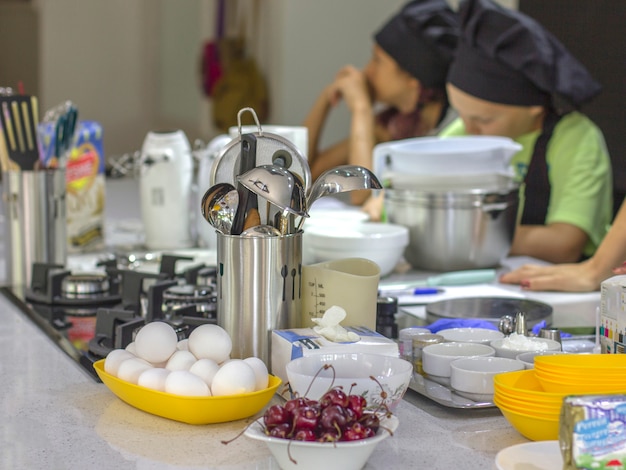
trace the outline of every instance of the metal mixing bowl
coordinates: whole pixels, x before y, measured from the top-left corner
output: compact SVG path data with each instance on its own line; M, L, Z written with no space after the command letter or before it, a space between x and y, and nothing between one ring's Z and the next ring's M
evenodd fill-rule
M435 271L446 271L495 267L509 253L514 233L519 202L518 187L511 178L503 176L481 188L473 189L462 186L462 176L457 189L449 185L440 186L424 184L415 185L416 189L397 189L391 188L385 190L385 208L389 222L406 226L410 232L410 242L404 253L405 258L414 268Z

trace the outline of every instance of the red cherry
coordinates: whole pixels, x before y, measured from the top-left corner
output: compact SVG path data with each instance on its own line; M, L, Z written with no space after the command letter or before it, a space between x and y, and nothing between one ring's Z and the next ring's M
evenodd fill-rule
M315 429L318 425L320 414L319 408L312 406L307 406L306 405L295 409L294 414L293 422L296 429Z
M339 439L339 434L336 430L332 429L326 429L321 432L317 440L319 442L337 442Z
M362 425L366 427L371 429L375 434L378 430L380 425L380 421L377 415L372 413L368 413L363 415L363 417L359 421Z
M367 437L367 428L358 422L355 422L345 430L342 436L342 440L347 441L361 440Z
M297 397L286 402L283 406L286 410L292 413L299 407L307 405L307 399L303 397Z
M369 427L364 427L365 431L365 438L368 438L373 437L376 435L376 431Z
M311 429L298 429L294 435L292 440L303 441L314 441L316 440L316 436L315 432Z
M292 427L290 423L280 423L282 424L277 424L270 428L266 428L265 432L268 436L280 438L287 439L291 438L291 431Z
M358 420L362 417L364 410L367 405L366 399L360 395L349 395L348 400L348 408L352 410L355 414Z
M291 425L291 415L283 406L279 405L273 405L268 408L264 414L264 423L267 428L270 428L278 425L287 423Z
M324 394L319 401L322 408L324 408L330 405L336 405L346 408L348 405L348 395L339 388L333 388Z
M320 424L325 430L331 429L335 429L339 431L345 427L347 423L347 419L345 409L338 405L330 405L325 408L323 408L320 417Z

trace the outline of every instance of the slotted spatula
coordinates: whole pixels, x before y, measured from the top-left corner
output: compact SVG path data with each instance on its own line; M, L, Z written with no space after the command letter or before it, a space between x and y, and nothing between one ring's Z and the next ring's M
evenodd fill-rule
M9 166L12 166L10 162L15 163L20 170L33 170L39 159L39 149L37 133L38 113L38 104L36 96L22 95L0 97L0 117L3 134L9 159Z

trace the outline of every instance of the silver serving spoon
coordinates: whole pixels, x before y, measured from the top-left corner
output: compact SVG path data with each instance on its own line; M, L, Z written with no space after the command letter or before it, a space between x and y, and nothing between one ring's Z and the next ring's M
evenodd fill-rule
M217 183L208 189L203 196L201 203L201 211L204 218L217 230L223 234L231 234L231 228L238 207L239 199L237 189L232 185L228 183Z

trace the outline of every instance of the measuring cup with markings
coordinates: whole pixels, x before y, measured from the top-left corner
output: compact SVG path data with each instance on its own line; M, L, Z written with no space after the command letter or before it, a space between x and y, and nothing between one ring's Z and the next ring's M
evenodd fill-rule
M364 326L376 331L376 314L380 268L375 262L362 258L347 258L303 266L302 272L301 327L311 327L315 325L311 318L320 318L329 307L338 306L344 309L347 314L342 326Z

